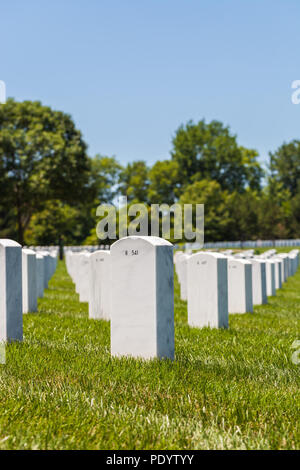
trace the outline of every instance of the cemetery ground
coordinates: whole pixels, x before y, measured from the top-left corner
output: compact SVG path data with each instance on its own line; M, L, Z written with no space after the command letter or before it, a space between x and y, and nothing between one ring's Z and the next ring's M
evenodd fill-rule
M190 328L187 324L186 303L180 300L178 283L175 279L175 362L110 358L109 322L88 319L88 305L80 302L62 261L56 270L43 299L39 300L39 313L24 315L24 342L10 344L6 350L6 364L0 366L0 449L300 449L299 381L300 365L293 365L291 344L299 338L300 304L300 270L288 280L267 305L255 307L254 314L230 315L228 331Z

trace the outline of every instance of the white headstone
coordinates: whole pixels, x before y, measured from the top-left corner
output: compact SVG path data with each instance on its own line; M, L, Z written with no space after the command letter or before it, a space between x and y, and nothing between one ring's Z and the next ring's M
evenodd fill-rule
M76 253L70 252L66 258L67 268L70 275L75 285L76 293L79 293L77 280L78 274L78 262L80 254Z
M253 312L252 276L252 264L248 261L240 259L228 259L228 307L229 313L242 313Z
M252 267L252 277L253 299L253 305L259 305L267 303L266 284L266 265L265 260L259 259L251 259Z
M139 357L147 359L156 357L174 359L174 317L173 246L165 240L157 237L130 236L115 242L111 247L112 286L111 323L111 353L115 356L128 356Z
M290 252L290 255L294 255L294 261L293 259L294 269L294 274L297 270L299 265L299 250L297 249L295 249Z
M53 251L50 255L51 263L51 277L52 277L56 269L57 263L57 254L54 252Z
M91 254L90 258L89 285L90 290L89 297L89 318L110 320L111 304L111 256L109 251L105 250L99 250Z
M50 280L51 274L50 276L51 264L50 253L47 251L41 251L40 254L42 254L44 257L44 289L47 289L48 287L48 281Z
M37 312L37 295L36 272L36 256L34 251L29 249L22 249L22 280L23 302L23 313L33 312Z
M180 294L181 300L187 300L187 263L190 256L191 255L183 254L182 255L177 261L177 273L178 279L180 286Z
M45 264L44 256L38 253L36 255L36 276L37 294L37 298L42 298L44 294L44 262Z
M290 274L290 275L294 275L297 269L298 254L293 252L290 252L289 254L290 270L289 268Z
M281 282L285 282L289 276L289 265L288 254L286 253L280 253L278 256L283 259L284 263L283 276L283 281Z
M282 271L284 268L284 263L283 259L279 258L272 258L273 261L275 261L275 287L276 289L280 289L282 286Z
M89 283L90 278L89 275L90 263L89 265L91 254L89 253L83 253L77 258L78 262L78 281L77 279L79 298L80 302L89 302L89 294L90 290Z
M175 270L178 276L178 269L179 261L186 256L186 254L179 250L180 251L176 251L176 253L175 253L173 258L174 260Z
M272 296L276 295L275 278L275 270L276 264L274 260L270 259L265 259L266 265L266 282L267 296Z
M187 278L188 317L189 325L197 327L214 327L218 328L223 327L228 328L228 286L227 263L227 258L221 254L215 253L210 253L200 252L190 256L188 261Z
M21 245L14 241L6 239L0 239L0 341L10 341L17 340L21 341L23 338L23 326L22 303L22 250Z

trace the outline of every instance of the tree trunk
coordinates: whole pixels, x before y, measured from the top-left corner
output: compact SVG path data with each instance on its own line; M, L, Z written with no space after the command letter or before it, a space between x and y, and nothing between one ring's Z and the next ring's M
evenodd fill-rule
M64 250L62 237L60 235L59 240L59 259L62 260L63 260L64 254Z
M17 204L17 217L18 235L18 240L17 240L23 247L24 243L24 228L22 222L22 217L21 208L18 199Z

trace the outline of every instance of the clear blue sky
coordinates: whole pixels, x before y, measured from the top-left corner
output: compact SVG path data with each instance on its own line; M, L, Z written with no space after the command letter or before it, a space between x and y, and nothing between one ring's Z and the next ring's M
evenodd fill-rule
M300 105L291 104L291 82L300 78L300 0L294 0L50 0L10 0L0 2L0 80L6 81L7 95L19 100L36 100L71 114L82 131L92 157L96 153L116 156L122 163L138 159L146 160L149 164L169 157L172 136L179 125L191 119L217 119L229 125L241 144L258 150L262 162L266 160L269 150L273 150L283 142L300 137Z

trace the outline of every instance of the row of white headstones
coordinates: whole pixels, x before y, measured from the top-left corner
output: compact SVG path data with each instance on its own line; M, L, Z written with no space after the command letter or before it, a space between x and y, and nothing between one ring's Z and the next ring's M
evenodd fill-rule
M287 278L295 273L299 264L299 250L294 250L287 254L276 254L276 250L270 250L263 255L255 257L252 250L234 256L230 250L222 253L204 252L189 254L177 251L173 258L173 246L162 238L130 236L122 239L113 244L110 251L100 250L92 253L67 251L66 256L67 269L74 283L80 301L89 303L89 318L111 320L111 352L113 356L126 356L141 357L146 359L158 357L174 358L174 295L173 260L179 281L181 299L187 301L188 323L193 327L227 328L229 313L242 313L253 312L253 305L267 304L267 296L273 296Z
M275 295L276 291L288 277L294 274L299 264L299 250L294 250L288 254L276 254L275 250L270 250L261 257L255 257L251 251L234 256L228 251L223 253L203 252L192 254L177 252L173 255L173 245L165 240L157 237L130 236L122 239L113 244L110 251L100 250L91 253L66 251L66 266L82 302L89 302L89 318L111 320L111 352L113 356L129 356L145 358L174 358L174 262L180 285L181 299L187 300L188 324L193 327L228 328L228 313L240 313L253 312L253 305L266 304L268 295ZM56 268L57 253L39 252L21 248L17 243L10 240L0 240L0 341L22 340L23 313L37 311L37 298L43 296L43 291Z
M48 286L48 282L52 276L56 268L57 262L57 251L50 252L46 251L40 251L36 252L30 249L23 248L17 242L7 239L0 239L0 342L22 341L23 337L23 314L37 311L37 299L43 297L44 291Z

